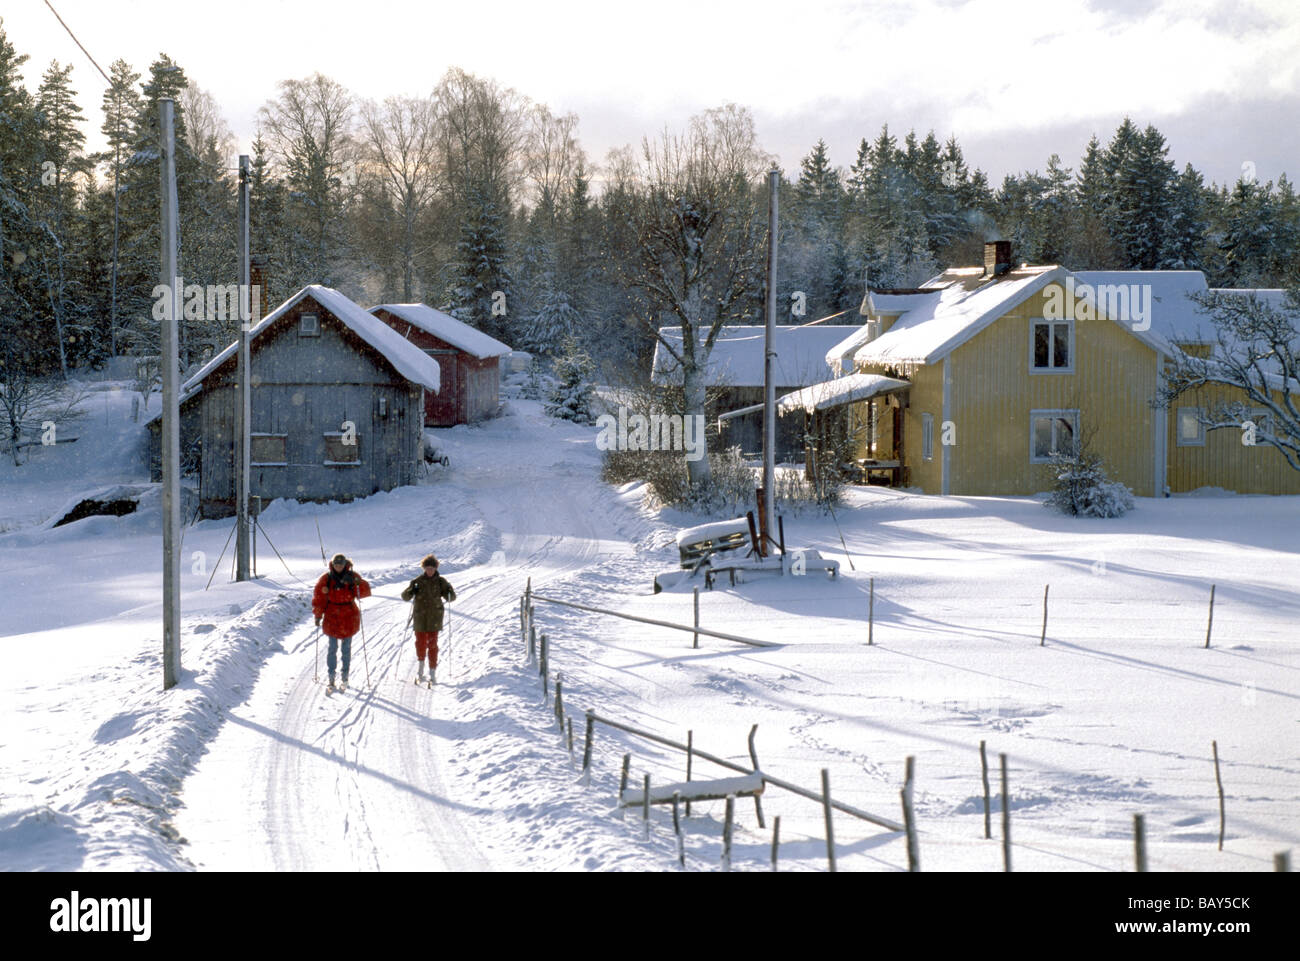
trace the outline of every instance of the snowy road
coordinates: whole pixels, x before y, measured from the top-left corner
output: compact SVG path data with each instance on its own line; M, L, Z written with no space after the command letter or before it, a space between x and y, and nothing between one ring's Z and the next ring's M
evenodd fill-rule
M562 462L550 465L527 446L516 449L508 470L496 464L458 470L443 483L420 489L433 513L445 504L468 505L479 526L499 546L483 564L443 567L459 594L451 609L451 657L443 657L434 691L412 683L416 663L405 627L409 607L396 598L415 564L382 573L357 567L371 582L374 596L363 603L366 649L354 638L350 691L330 696L316 679L312 624L304 623L284 642L289 655L271 659L248 702L236 709L185 785L177 826L189 843L187 855L200 868L231 870L487 870L519 864L515 852L495 862L489 843L494 811L459 798L447 773L454 746L491 711L490 698L476 698L464 682L489 669L485 653L474 648L480 634L514 619L524 577L549 581L583 569L612 548L598 539L592 505L603 496L587 472L572 474ZM319 677L326 676L321 639Z

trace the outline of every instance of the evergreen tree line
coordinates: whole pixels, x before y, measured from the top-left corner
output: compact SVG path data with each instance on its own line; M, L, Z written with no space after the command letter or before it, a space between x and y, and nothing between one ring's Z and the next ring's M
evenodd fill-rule
M749 112L731 105L695 118L691 134L613 151L597 169L578 143L576 115L560 115L495 82L452 68L427 96L361 101L326 76L283 81L263 109L251 154L252 251L268 260L264 312L310 282L334 286L363 304L419 300L441 308L516 347L546 354L579 351L591 356L604 380L644 378L655 327L699 314L699 322L760 323L763 309L762 256L769 157L758 148ZM848 171L833 167L820 140L782 190L779 291L793 296L781 322L803 322L857 307L866 281L877 287L911 287L945 267L982 264L982 242L997 237L1012 240L1014 260L1084 269L1202 269L1212 286L1273 287L1286 284L1300 259L1300 204L1290 181L1210 186L1190 164L1177 171L1160 131L1125 120L1104 147L1094 136L1075 172L1053 154L1045 171L1010 175L994 190L983 171L969 168L957 141L909 133L900 143L887 127L862 145ZM235 283L236 143L211 96L189 82L182 67L163 54L142 75L119 59L103 96L105 151L89 155L70 66L52 62L32 95L17 74L25 59L0 28L0 364L30 374L63 373L119 355L155 356L158 342L159 225L158 98L175 100L181 274L187 286ZM239 320L198 310L180 320L182 360L191 367L235 338Z

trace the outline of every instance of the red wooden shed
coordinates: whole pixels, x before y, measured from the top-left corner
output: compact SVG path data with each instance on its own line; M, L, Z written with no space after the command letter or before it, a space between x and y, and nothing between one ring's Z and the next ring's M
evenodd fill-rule
M423 304L387 304L370 308L372 313L438 362L441 373L441 389L435 394L426 392L425 425L442 427L478 421L496 415L499 404L500 358L512 351L509 346L443 312Z

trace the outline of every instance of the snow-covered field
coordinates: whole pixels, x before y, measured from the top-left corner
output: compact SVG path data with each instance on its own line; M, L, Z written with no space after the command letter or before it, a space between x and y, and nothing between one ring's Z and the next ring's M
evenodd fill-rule
M924 870L1002 870L997 755L1008 755L1014 866L1021 870L1130 871L1132 815L1144 813L1153 870L1264 871L1300 838L1299 498L1217 496L1145 500L1121 520L1070 519L1049 513L1035 499L937 497L859 488L834 516L786 516L786 541L842 561L841 577L771 577L700 593L702 626L778 643L761 649L632 622L538 601L535 614L550 643L550 684L559 673L577 744L571 759L519 638L518 602L527 577L546 596L689 625L693 601L689 588L652 595L653 575L676 567L675 530L706 518L646 510L637 487L614 490L599 482L595 432L546 419L535 402L511 401L507 416L483 426L435 432L452 461L423 483L340 506L275 502L263 513L257 581L230 582L229 521L208 520L186 529L183 559L183 683L161 691L160 536L156 511L49 527L53 513L89 489L146 480L127 386L108 383L90 397L79 440L0 467L0 561L10 593L0 623L0 867L15 870L677 870L670 810L616 811L621 756L630 751L633 784L684 779L683 754L598 725L590 784L579 777L584 710L598 713L747 765L750 728L763 770L816 792L827 768L834 799L898 822L905 758L913 756L920 857ZM375 590L353 651L352 691L328 697L319 683L307 588L322 569L321 552L346 551ZM753 801L739 800L732 863L737 870L767 870L773 817L781 816L781 869L824 870L827 854L821 805L769 786L759 830ZM417 688L400 587L432 549L458 592L436 690ZM837 812L833 826L840 870L906 870L902 835ZM684 825L688 870L718 869L724 801L698 802ZM979 743L985 741L992 770L993 840L984 840ZM1222 853L1211 741L1217 742L1228 815ZM1212 645L1204 649L1210 585L1216 585ZM695 779L730 774L697 758ZM1047 643L1040 647L1044 587L1049 585ZM866 622L874 578L873 645Z

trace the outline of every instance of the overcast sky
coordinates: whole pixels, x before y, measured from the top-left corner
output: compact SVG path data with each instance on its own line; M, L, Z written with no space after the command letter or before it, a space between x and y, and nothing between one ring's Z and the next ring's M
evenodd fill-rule
M144 75L160 51L172 56L191 80L214 95L246 150L260 106L275 95L277 81L323 72L363 98L429 91L450 65L493 78L560 113L578 113L580 139L591 159L667 127L680 128L693 113L732 101L752 109L761 141L791 176L818 137L827 141L834 164L848 168L860 142L886 123L901 136L909 129L959 138L969 164L985 169L996 186L1007 172L1044 168L1052 151L1074 169L1092 132L1106 142L1126 114L1165 133L1177 166L1192 162L1211 181L1234 182L1250 162L1261 180L1300 176L1300 4L1292 0L909 0L750 2L699 0L556 0L411 3L394 0L116 0L50 0L103 69L120 56ZM100 100L105 83L41 0L5 0L2 22L12 44L28 56L26 83L33 92L51 59L74 64L73 80L87 114L88 148L102 145Z

